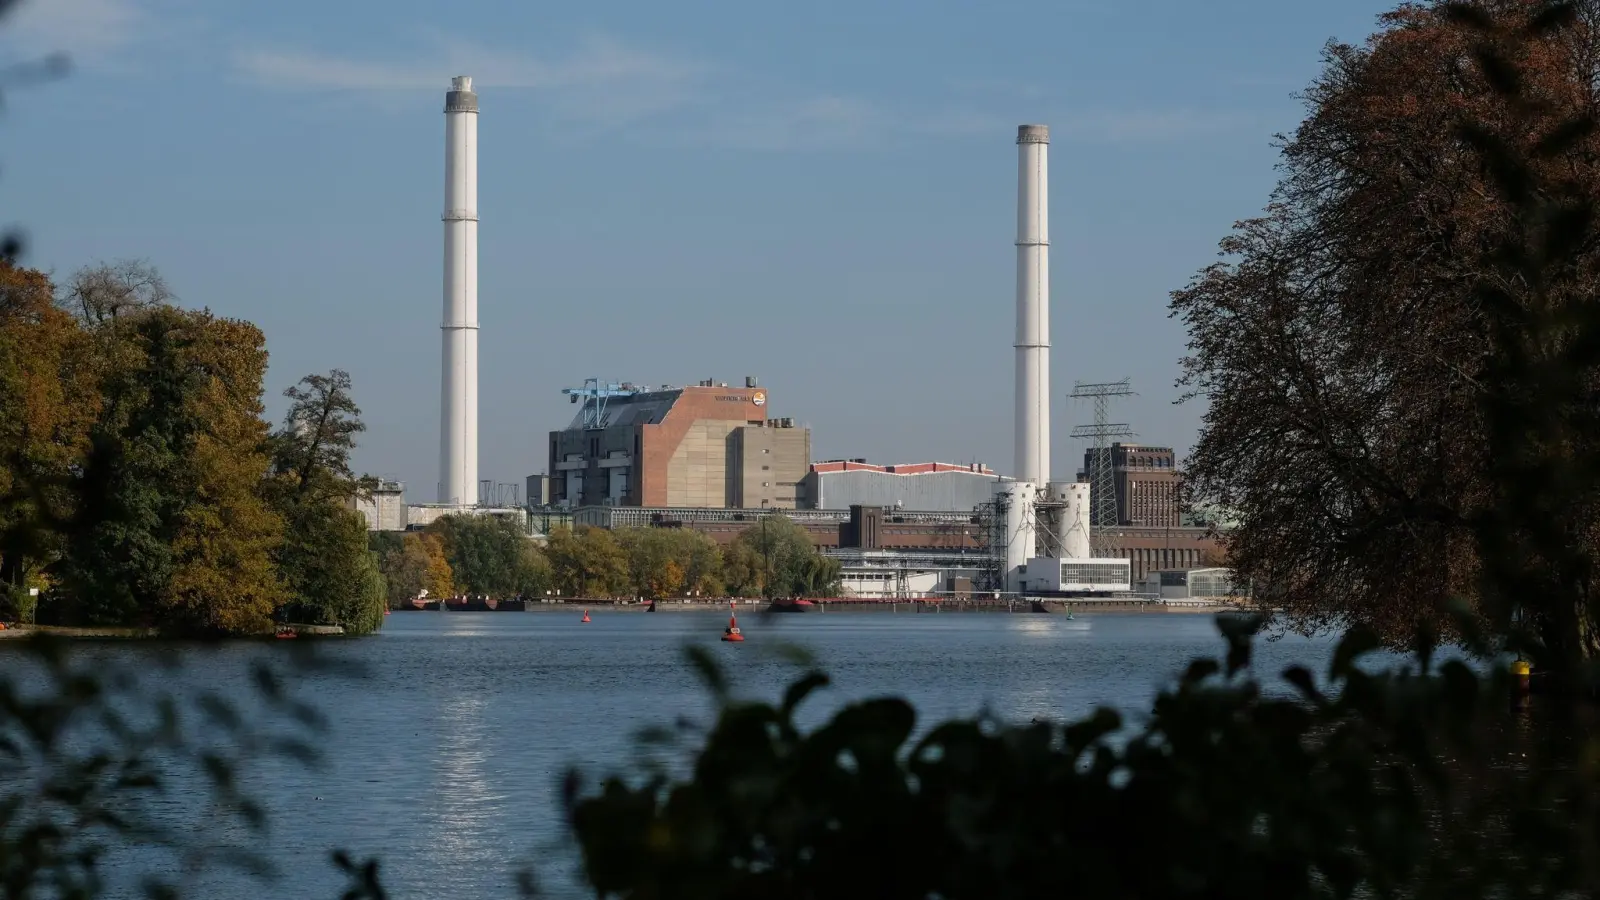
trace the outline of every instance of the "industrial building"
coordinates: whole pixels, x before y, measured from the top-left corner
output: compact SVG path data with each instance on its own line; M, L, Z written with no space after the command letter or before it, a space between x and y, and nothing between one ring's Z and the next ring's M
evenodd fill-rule
M1219 567L1166 570L1150 573L1145 580L1145 592L1158 593L1162 600L1211 600L1242 596L1248 592L1243 587L1235 584L1233 570Z
M802 484L810 463L810 429L796 426L792 418L771 418L767 392L749 377L742 388L708 380L692 386L649 389L628 384L602 385L592 379L583 388L566 391L582 408L566 429L549 433L549 483L540 487L551 505L574 508L591 506L786 509L803 505Z
M1148 574L1165 569L1197 568L1210 565L1221 554L1221 545L1213 530L1207 527L1175 527L1169 528L1124 526L1104 530L1096 536L1099 555L1129 560L1132 578L1136 583L1144 580Z
M801 485L808 509L847 509L853 506L872 506L929 511L970 512L993 497L1000 476L981 464L960 465L934 462L896 465L871 465L864 459L823 461L811 465Z
M355 495L347 501L348 506L364 516L369 532L398 532L423 529L445 515L488 515L511 518L526 531L531 526L527 509L513 506L505 507L488 504L461 506L454 503L436 503L408 504L405 500L405 483L382 478L367 496Z
M1045 557L1029 559L1020 576L1018 590L1025 593L1046 594L1119 593L1130 591L1132 586L1129 562L1124 559L1078 559Z
M1120 525L1125 526L1176 527L1180 525L1179 499L1178 495L1180 480L1172 448L1120 443L1114 443L1109 447L1089 448L1085 451L1084 468L1078 475L1080 482L1096 471L1097 454L1107 454L1113 476L1112 481L1116 504L1116 522L1094 522L1096 526Z
M403 531L407 528L408 516L404 496L405 486L403 482L380 479L368 496L354 496L348 501L350 507L365 516L369 531Z

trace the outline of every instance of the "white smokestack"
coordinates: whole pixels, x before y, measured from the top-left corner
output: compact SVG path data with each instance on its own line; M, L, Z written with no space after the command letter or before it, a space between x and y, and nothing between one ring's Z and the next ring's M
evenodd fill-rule
M1049 481L1050 457L1049 431L1050 421L1048 222L1048 127L1043 125L1020 125L1018 132L1019 164L1018 179L1017 292L1015 452L1015 478L1043 488Z
M477 313L477 134L478 102L469 76L455 76L446 98L446 170L444 226L444 295L441 432L441 472L438 502L462 506L476 505L478 480Z

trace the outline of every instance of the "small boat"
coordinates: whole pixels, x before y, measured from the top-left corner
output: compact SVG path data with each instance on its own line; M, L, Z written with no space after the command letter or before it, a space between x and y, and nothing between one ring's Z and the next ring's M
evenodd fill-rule
M809 600L802 598L779 598L773 600L768 608L767 612L800 613L817 611L816 605Z

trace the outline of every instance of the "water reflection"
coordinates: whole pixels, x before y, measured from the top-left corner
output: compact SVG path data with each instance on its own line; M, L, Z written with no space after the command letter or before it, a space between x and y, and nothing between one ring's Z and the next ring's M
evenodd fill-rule
M439 710L438 728L440 739L435 742L431 756L436 788L423 818L423 825L439 852L452 857L492 859L494 823L501 819L505 793L492 789L487 779L489 764L485 750L492 745L483 714L489 703L488 694L479 691L463 690L447 696Z

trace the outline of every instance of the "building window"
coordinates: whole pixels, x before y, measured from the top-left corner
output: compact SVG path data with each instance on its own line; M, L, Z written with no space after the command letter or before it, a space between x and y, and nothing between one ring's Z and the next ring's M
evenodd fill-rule
M760 468L764 471L770 470L770 466L766 465L764 465Z

